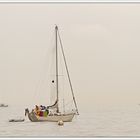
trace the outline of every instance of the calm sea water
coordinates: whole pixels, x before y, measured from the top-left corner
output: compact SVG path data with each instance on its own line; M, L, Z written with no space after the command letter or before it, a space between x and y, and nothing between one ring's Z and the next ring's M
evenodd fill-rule
M7 137L11 136L16 137L16 136L21 137L30 137L28 136L35 137L35 136L42 137L61 137L65 136L70 137L74 136L75 137L79 137L83 136L88 137L109 137L114 136L112 137L118 136L122 137L123 136L140 136L140 105L135 108L128 109L124 108L110 109L99 110L97 109L89 113L80 113L80 115L74 118L72 122L70 122L64 123L64 126L58 126L56 122L31 122L26 118L24 122L11 122L7 121L10 119L17 118L24 118L24 107L14 107L10 106L6 108L0 108L0 137Z

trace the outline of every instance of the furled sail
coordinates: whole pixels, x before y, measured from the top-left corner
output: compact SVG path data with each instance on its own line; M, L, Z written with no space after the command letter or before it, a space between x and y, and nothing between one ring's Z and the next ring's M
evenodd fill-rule
M49 109L59 108L58 107L58 100L56 100L56 101L53 105L49 106L46 107Z

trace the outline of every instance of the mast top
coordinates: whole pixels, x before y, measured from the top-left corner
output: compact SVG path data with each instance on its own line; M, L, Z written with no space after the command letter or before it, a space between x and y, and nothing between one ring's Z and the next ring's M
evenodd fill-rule
M58 26L56 25L55 24L55 29L58 30Z

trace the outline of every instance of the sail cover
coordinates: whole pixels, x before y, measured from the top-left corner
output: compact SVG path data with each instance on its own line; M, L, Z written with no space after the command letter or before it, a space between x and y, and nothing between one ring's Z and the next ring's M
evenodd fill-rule
M53 105L49 106L46 107L49 109L59 108L58 107L58 101L56 99L56 101Z

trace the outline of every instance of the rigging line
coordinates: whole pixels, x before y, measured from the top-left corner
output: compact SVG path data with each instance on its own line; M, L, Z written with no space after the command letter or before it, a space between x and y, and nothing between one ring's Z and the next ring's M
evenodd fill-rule
M64 94L65 96L64 91L64 86L65 88L64 83L65 85L64 78L65 76L64 71L64 67L63 56L62 55L58 55L59 63L59 74L58 75L59 79L59 83L62 83L60 87L59 85L59 91L61 92L58 92L62 95L62 99L60 95L61 104L61 108L64 114L65 114L65 98ZM61 54L61 50L59 48L58 50L58 54Z
M54 104L55 100L56 100L55 98L56 94L55 96L56 91L56 87L55 89L56 85L55 84L57 83L53 81L57 79L54 78L56 78L55 63L55 56L56 58L55 54L56 56L55 51L55 43L53 43L51 51L51 56L50 67L49 71L50 71L49 77L50 79L48 80L51 80L51 83L49 84L50 88L50 94L51 92L50 97L50 103L53 104ZM54 30L53 42L55 42L55 32Z
M42 73L41 71L40 77L41 77L37 83L37 85L34 92L35 96L34 94L35 98L35 100L39 101L38 100L38 96L39 96L41 92L40 89L41 89L43 84L45 80L43 74L47 75L45 74L48 73L48 69L46 69L47 67L46 68L46 63L49 62L51 60L49 55L51 48L52 47L46 47L45 52L44 50L45 54L45 57L44 55L45 59L45 60L42 67L43 69ZM51 43L48 44L51 44L47 46L51 46L52 43L53 41L54 43L52 35L53 36L54 36L54 32L51 36L50 41ZM48 61L47 60L48 57ZM47 83L48 85L48 82Z
M73 100L71 100L64 105L67 105L72 104Z
M44 78L42 78L42 76L43 73L44 75L44 71L40 74L39 75L40 78L41 77L40 79L39 77L39 80L38 82L37 80L36 86L34 87L36 87L34 92L35 100L39 99L37 98L39 97L37 97L39 93L40 95L40 89L42 86L44 82ZM44 65L43 66L44 68Z
M69 74L67 65L65 56L62 43L60 36L59 29L58 31L58 35L60 43L63 56L65 65L66 67L66 69L69 81L72 94L74 103L75 105L77 114L79 115L79 114L76 102L73 90L72 85Z

